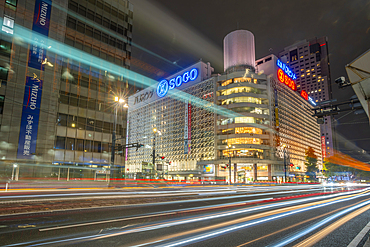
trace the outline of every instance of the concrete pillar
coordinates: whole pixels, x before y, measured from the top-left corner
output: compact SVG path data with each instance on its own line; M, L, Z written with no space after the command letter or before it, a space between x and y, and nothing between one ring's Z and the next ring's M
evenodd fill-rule
M15 181L18 181L19 177L19 164L16 168Z
M257 164L253 164L253 181L257 181Z
M272 179L272 173L271 168L271 164L268 164L268 180L271 181Z
M235 162L234 167L234 183L237 183L238 182L237 169L237 165Z

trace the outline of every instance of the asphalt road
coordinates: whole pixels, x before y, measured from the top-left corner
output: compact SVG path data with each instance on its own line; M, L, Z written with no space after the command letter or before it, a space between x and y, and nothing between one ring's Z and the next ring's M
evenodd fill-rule
M367 188L345 187L323 187L316 185L287 187L228 187L171 189L152 191L106 191L99 196L96 192L51 193L15 194L10 195L0 194L0 201L9 204L23 203L39 199L41 204L48 205L51 198L68 202L83 198L92 202L89 208L82 209L54 210L32 213L13 214L0 216L0 245L5 246L169 246L348 246L370 221L370 192ZM119 205L101 205L94 208L94 200L111 200L115 198L95 199L101 197L116 197L123 196L134 197L140 194L142 203ZM364 242L365 238L361 238L360 245ZM163 198L172 198L164 201Z

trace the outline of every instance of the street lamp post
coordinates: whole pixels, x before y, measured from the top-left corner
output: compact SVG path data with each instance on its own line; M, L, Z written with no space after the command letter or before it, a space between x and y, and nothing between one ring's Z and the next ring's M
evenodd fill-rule
M231 147L234 148L236 147L229 145L227 146L228 150L229 165L229 183L231 186L231 177L232 173L231 168L232 164L231 166L231 156L230 149Z
M125 102L124 99L117 97L114 98L114 99L118 104L115 105L114 114L114 123L112 135L112 141L111 160L111 167L110 171L112 178L113 176L112 168L114 169L115 154L116 148L116 139L117 141L116 134L116 129L118 114L118 107L123 104ZM128 108L128 104L124 104L123 107Z

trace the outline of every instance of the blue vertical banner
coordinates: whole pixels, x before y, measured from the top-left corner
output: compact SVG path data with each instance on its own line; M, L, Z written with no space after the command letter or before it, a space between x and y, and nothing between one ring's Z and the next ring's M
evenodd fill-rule
M32 158L36 151L37 136L40 110L43 81L39 78L40 74L39 72L35 71L31 77L29 76L26 77L24 97L21 121L21 125L19 135L19 139L17 155L17 159L32 159ZM51 0L36 0L34 12L33 25L32 30L34 34L32 38L34 42L30 44L29 54L28 67L43 71L44 67L43 62L46 61L46 44L48 37L50 22Z
M45 59L45 55L46 51L45 49L48 35L49 31L50 19L51 6L52 2L49 0L36 0L35 8L34 13L34 17L32 31L38 34L43 34L41 35L34 35L32 39L34 43L30 45L28 66L36 69L43 70L45 65L42 64Z
M18 159L31 159L33 154L36 152L36 145L38 128L40 108L41 101L42 87L42 82L35 74L34 77L26 77L26 83L24 97L22 113L21 124L17 156Z

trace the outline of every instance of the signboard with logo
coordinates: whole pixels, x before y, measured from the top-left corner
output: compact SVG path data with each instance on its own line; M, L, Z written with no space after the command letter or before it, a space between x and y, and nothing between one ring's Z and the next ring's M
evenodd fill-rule
M326 149L325 136L321 136L321 141L322 153L322 157L323 159L326 158Z
M196 80L199 74L198 69L194 68L189 71L187 71L168 80L163 80L158 83L157 88L157 95L160 97L164 97L170 89L171 90L175 88L175 87L179 87L184 83L185 83Z
M285 64L278 59L277 61L277 65L279 68L277 71L277 77L280 82L285 84L294 91L297 91L297 87L294 80L298 79L297 78L296 76L290 68ZM312 105L316 106L316 104L314 100L310 97L308 95L306 91L302 90L300 93L300 94L305 100L310 102Z
M210 165L204 165L203 168L203 173L206 174L213 174L214 172L214 165L212 164L208 164Z
M36 69L43 70L44 65L41 63L44 61L45 57L46 50L45 50L47 38L49 31L50 14L51 10L51 4L52 4L51 0L36 0L34 12L34 17L32 31L38 34L42 34L43 35L38 35L32 38L35 43L30 45L29 56L28 66Z
M35 154L39 119L43 82L39 77L39 71L35 71L32 77L28 76L26 77L24 97L20 131L17 155L17 159L31 159L33 154ZM45 58L45 54L46 52L45 47L49 30L49 25L52 0L36 0L35 4L33 24L32 28L33 32L42 35L34 35L33 40L35 42L30 45L28 65L29 67L40 70L44 70L44 65L42 64Z
M41 99L42 85L42 81L38 79L36 75L33 77L26 77L26 83L24 97L21 124L17 156L18 159L31 159L31 155L36 152L36 145L38 128L39 118Z

